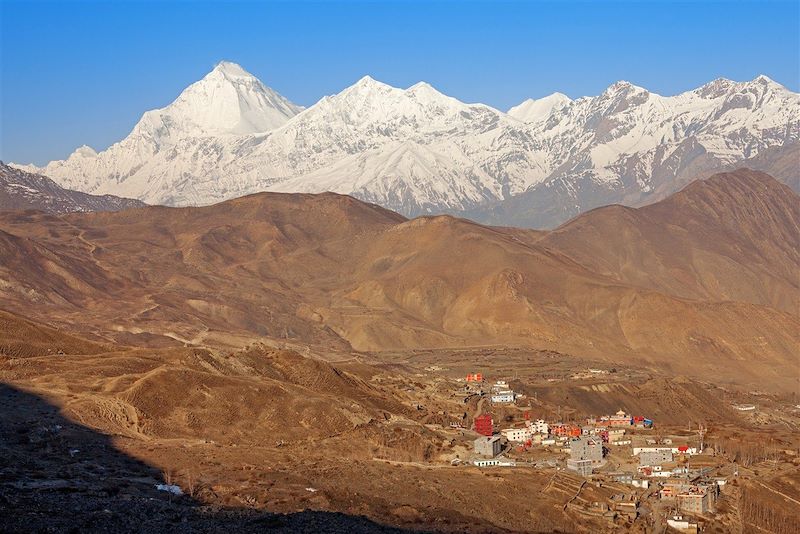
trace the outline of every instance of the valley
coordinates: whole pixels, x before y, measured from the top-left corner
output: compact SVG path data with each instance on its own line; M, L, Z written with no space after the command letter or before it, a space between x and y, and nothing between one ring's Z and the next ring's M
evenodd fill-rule
M486 532L603 532L621 528L644 532L656 531L668 510L652 492L612 481L614 471L631 467L626 447L612 444L606 466L590 477L601 485L557 469L568 455L553 447L537 447L521 452L509 442L505 457L516 462L516 467L481 468L471 466L474 417L491 412L498 428L521 425L528 415L568 423L625 406L654 418L656 430L630 430L634 439L669 436L698 447L697 423L706 425L705 442L719 452L691 458L691 463L727 480L714 509L701 520L710 533L747 529L745 511L779 502L783 510L774 532L789 532L786 521L795 521L800 510L791 500L795 494L800 411L791 396L731 389L704 382L658 375L636 367L620 367L585 373L589 363L564 354L526 350L429 350L377 355L311 351L304 355L262 343L237 351L183 347L152 349L91 343L5 313L2 330L32 340L25 352L4 347L0 368L4 464L0 465L0 510L25 506L24 524L39 524L67 503L79 514L59 514L60 520L90 528L124 528L124 520L159 521L187 531L232 527L244 530L311 531L321 526L367 532L395 529ZM505 378L522 396L512 405L497 404L464 392L464 374L477 370L494 379ZM634 496L641 511L634 515L593 513L592 502L613 503L618 494ZM762 449L738 450L744 440L769 434L769 444ZM52 425L36 411L44 401L62 422ZM734 410L734 403L757 402L757 418ZM178 497L154 490L156 483L178 486L184 495ZM14 460L24 447L48 452ZM40 397L37 403L19 403L19 395Z
M469 0L201 1L0 1L0 534L264 534L795 534L800 520L800 6L798 0L542 2Z
M662 532L678 509L657 469L637 461L636 450L680 447L663 468L711 500L693 518L708 532L790 531L797 518L798 407L798 205L796 193L764 173L743 169L698 181L661 202L637 209L611 206L589 212L550 232L487 226L449 216L412 219L343 195L258 194L202 208L146 207L115 212L49 214L31 210L0 213L0 370L4 461L0 466L0 510L28 509L10 529L51 524L48 518L67 505L77 514L59 514L60 520L86 528L131 529L130 521L169 523L178 531L237 530L336 531L604 532L622 528L636 532ZM574 443L600 439L606 419L619 411L652 421L647 427L633 421L603 447L602 461L583 477L572 469ZM489 416L503 450L487 460L476 453L479 421Z

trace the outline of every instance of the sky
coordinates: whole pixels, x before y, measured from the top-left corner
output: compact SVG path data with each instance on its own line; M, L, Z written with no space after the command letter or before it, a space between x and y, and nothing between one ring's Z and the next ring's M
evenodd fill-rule
M0 0L0 159L7 162L43 164L54 159L63 159L83 143L100 150L125 137L146 110L167 106L189 84L203 77L220 60L235 61L293 102L309 107L324 95L335 94L367 74L392 86L407 87L423 79L445 93L467 102L480 102L505 110L528 98L536 98L558 91L574 97L599 94L611 83L623 79L667 96L689 90L720 76L745 81L763 73L794 91L800 90L800 1L587 2L371 1L352 2L140 1L127 2Z

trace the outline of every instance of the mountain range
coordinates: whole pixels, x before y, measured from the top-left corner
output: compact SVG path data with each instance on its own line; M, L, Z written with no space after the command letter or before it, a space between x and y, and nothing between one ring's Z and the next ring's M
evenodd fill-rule
M54 161L42 167L17 166L53 178L62 186L88 193L122 195L153 204L184 206L206 205L260 191L317 193L327 191L351 195L409 216L440 213L460 214L488 224L550 228L594 207L615 203L638 206L664 199L693 180L743 164L770 172L796 190L800 189L797 161L800 142L800 96L762 75L746 83L720 79L676 96L663 97L627 82L616 82L598 96L573 99L558 93L514 107L506 113L483 104L465 104L421 82L407 89L391 87L367 76L336 95L326 96L307 110L292 103L234 63L222 62L165 108L146 112L127 138L99 153L84 145L63 161Z
M338 351L380 352L496 346L549 350L620 364L647 366L698 378L713 373L721 382L742 380L784 391L796 389L800 290L797 277L800 249L800 198L789 188L765 174L744 169L698 181L662 201L639 209L611 206L592 210L551 232L485 226L448 215L407 218L388 210L343 195L260 193L205 207L177 208L153 206L127 211L56 215L28 212L0 212L0 294L7 310L57 325L81 325L82 333L121 343L161 345L178 342L211 346L239 346L259 337Z

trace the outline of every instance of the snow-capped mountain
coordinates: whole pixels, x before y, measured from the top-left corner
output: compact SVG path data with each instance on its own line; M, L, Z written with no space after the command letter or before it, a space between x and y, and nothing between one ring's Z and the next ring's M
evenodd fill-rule
M572 100L564 94L556 92L540 99L527 99L522 103L509 109L507 114L524 122L535 123L547 118L554 109L564 107Z
M175 206L206 204L262 190L301 192L333 191L352 195L410 215L440 212L461 212L492 222L517 222L516 212L525 212L524 224L549 227L595 205L616 202L632 204L661 199L707 170L729 166L798 142L800 138L800 96L763 76L741 83L721 79L677 96L663 97L626 82L615 83L600 95L572 100L558 93L511 108L507 114L483 104L465 104L421 82L407 89L394 88L368 77L302 111L235 64L222 62L209 75L186 89L174 103L160 110L147 112L128 137L99 154L84 146L64 161L53 162L38 171L53 177L67 187L94 193L112 193Z
M684 187L690 181L741 165L764 169L766 161L780 159L781 154L795 152L800 141L800 97L763 75L747 83L717 79L697 89L671 97L663 97L626 82L617 82L597 97L578 99L556 108L545 117L532 123L534 137L543 144L553 170L546 179L532 186L524 194L481 206L470 212L470 216L487 223L542 227L551 227L592 208L613 203L636 206L660 200ZM781 177L797 189L800 170Z
M96 194L113 194L151 200L147 203L168 204L208 204L201 194L192 192L192 180L212 171L214 156L241 137L268 131L280 126L303 109L269 88L238 65L230 62L220 62L204 78L188 87L170 104L164 108L145 112L126 138L99 153L87 146L80 147L66 160L52 162L41 169L34 166L18 166L25 170L46 174L68 188Z

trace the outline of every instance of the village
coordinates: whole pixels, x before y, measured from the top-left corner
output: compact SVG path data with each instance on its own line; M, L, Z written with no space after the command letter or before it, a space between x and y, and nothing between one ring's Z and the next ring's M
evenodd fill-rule
M704 464L691 465L691 457L704 454L703 427L698 428L698 445L669 438L656 439L648 432L654 428L654 421L644 415L631 415L622 409L613 414L590 417L580 424L576 422L549 421L531 417L530 411L524 411L524 424L497 429L490 412L475 416L473 429L479 436L473 440L473 456L468 462L477 467L521 467L533 465L567 470L594 483L614 482L645 490L653 487L662 507L674 512L666 517L666 525L682 532L699 532L699 524L695 518L713 514L716 501L727 481L727 476L711 476L712 469ZM614 518L620 515L632 521L638 516L642 495L632 491L612 495L610 503L573 501L572 506L582 506L585 512ZM519 396L504 380L497 380L486 392L493 406L514 403ZM569 455L564 463L557 459L534 462L523 454L534 449ZM484 380L480 373L466 375L466 390L483 394Z
M465 378L444 381L459 390L453 397L475 408L472 418L458 418L442 426L462 436L464 447L450 461L452 466L485 470L526 469L549 473L550 478L545 493L563 496L564 508L584 516L602 519L618 525L644 520L656 531L701 532L714 523L721 500L726 496L726 488L739 474L738 466L717 453L704 439L707 430L701 423L690 429L676 429L673 424L660 426L653 417L622 407L613 413L578 418L574 411L565 416L554 418L536 410L537 402L511 387L506 379L489 380L481 373L468 373ZM570 380L595 379L609 371L589 369L566 377ZM443 370L440 366L430 366L427 371L437 373Z

